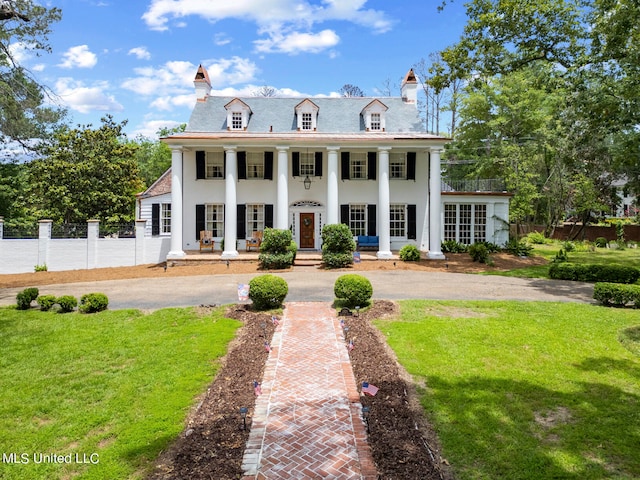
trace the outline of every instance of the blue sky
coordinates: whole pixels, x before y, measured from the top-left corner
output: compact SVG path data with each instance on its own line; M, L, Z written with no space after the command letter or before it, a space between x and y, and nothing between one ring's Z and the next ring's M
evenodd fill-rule
M195 99L193 81L199 63L207 67L213 86L212 94L250 95L263 85L275 88L281 96L334 96L345 83L357 85L368 95L376 95L387 79L396 85L414 64L458 40L466 21L462 0L452 3L439 13L440 0L131 0L59 0L45 3L62 9L62 20L51 27L50 43L54 52L38 57L25 56L20 60L38 79L58 95L58 102L69 109L72 124L99 124L102 116L112 114L116 121L128 120L127 134L153 137L159 128L187 122Z

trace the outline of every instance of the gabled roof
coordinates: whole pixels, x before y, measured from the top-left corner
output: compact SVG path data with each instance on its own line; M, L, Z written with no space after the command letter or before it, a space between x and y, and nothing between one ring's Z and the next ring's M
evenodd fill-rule
M299 103L294 107L296 111L304 105L307 104L311 104L311 105L314 109L319 110L319 106L308 98L307 98L305 99Z
M136 195L140 198L146 198L158 196L166 194L171 193L172 179L171 172L171 168L169 168L146 190Z
M383 111L387 111L388 107L382 102L378 99L376 98L364 107L361 113L365 113L367 110L371 109L372 106L377 105L381 106L383 110Z
M252 112L250 106L245 103L245 102L238 98L234 98L234 99L227 103L224 107L227 111L228 110L234 105L239 103L243 106L241 107L247 109L251 114Z

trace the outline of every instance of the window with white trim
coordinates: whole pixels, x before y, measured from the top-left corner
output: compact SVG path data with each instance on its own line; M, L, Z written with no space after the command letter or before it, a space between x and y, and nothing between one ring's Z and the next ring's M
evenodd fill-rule
M224 234L224 204L205 204L205 231L212 231L214 237L222 237Z
M300 152L300 176L315 176L315 152Z
M242 112L237 112L233 111L231 115L231 128L234 130L239 130L243 129L243 116Z
M406 180L407 176L406 161L406 153L396 152L391 152L389 161L390 175L390 179L401 179Z
M453 204L444 204L444 241L457 241L456 231L457 219L457 205Z
M467 245L471 244L471 231L472 205L468 204L460 204L459 207L459 242Z
M205 171L206 178L224 178L224 152L207 152L206 157L206 173Z
M162 203L161 205L160 216L161 234L171 234L171 203Z
M472 243L486 241L487 204L444 204L444 233L443 237L445 241L452 240L468 245Z
M264 152L247 152L246 157L247 179L264 179Z
M366 235L367 229L367 204L349 204L349 226L354 236Z
M253 232L264 231L264 204L246 204L246 231L248 235L251 235Z
M406 238L406 229L407 211L406 204L390 204L390 236L400 238Z
M367 165L367 152L351 152L349 160L350 162L350 179L367 179L368 172Z
M381 129L381 114L379 113L371 113L371 119L370 130L375 131L380 131Z
M477 204L479 205L475 205L474 212L474 242L481 242L486 240L486 205L482 204L483 205Z
M302 125L301 129L304 130L312 130L312 113L310 113L304 112L306 113L302 113Z

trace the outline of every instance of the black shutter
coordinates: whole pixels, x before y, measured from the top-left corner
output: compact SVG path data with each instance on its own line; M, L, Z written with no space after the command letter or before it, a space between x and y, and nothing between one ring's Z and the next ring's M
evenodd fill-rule
M265 204L264 209L265 224L265 228L273 228L274 210L274 205L272 204Z
M407 239L417 239L416 218L416 204L407 205Z
M206 166L205 168L206 160L205 162L206 155L204 151L196 151L196 179L206 179Z
M297 178L300 174L300 152L292 152L292 176Z
M367 235L372 236L377 235L376 230L376 224L377 220L376 215L376 204L368 204L367 207Z
M240 203L237 207L237 230L236 234L238 239L242 239L246 238L246 205ZM229 247L225 245L226 249Z
M323 153L321 152L315 152L315 168L314 173L316 177L322 177L323 175L322 165L323 163Z
M345 151L341 152L341 179L344 180L349 180L350 178L350 156L349 152Z
M415 182L416 176L416 152L408 152L407 155L407 171L406 169L407 176L407 180L414 180Z
M367 158L368 178L370 180L376 180L377 166L377 152L368 152Z
M160 204L158 203L153 203L152 206L152 236L156 236L160 234Z
M246 156L246 152L244 151L240 151L238 152L237 153L237 157L238 179L245 179L247 178L246 171L247 173Z
M196 207L196 241L200 241L200 231L206 230L205 221L205 204L197 204Z
M340 223L345 224L349 227L349 206L348 204L344 204L340 206Z
M273 180L273 167L274 157L273 152L269 151L264 151L264 179L269 180Z

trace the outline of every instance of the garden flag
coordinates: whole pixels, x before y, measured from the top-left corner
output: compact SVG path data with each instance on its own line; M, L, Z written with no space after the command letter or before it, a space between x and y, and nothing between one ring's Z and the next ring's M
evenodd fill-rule
M352 351L354 347L354 343L353 340L350 340L348 345L347 347L349 352L351 352Z
M379 389L375 386L367 382L363 382L362 387L362 393L364 394L368 394L372 396L375 396Z
M270 352L271 350L270 346L268 342L266 342L264 343L265 349L266 352Z
M275 316L271 316L273 325L277 326L278 324L279 326L279 322L277 317Z
M238 284L238 300L241 301L248 301L249 299L249 292L250 286L247 284Z
M253 382L254 388L254 392L256 396L258 396L262 394L261 388L260 384L256 381Z

